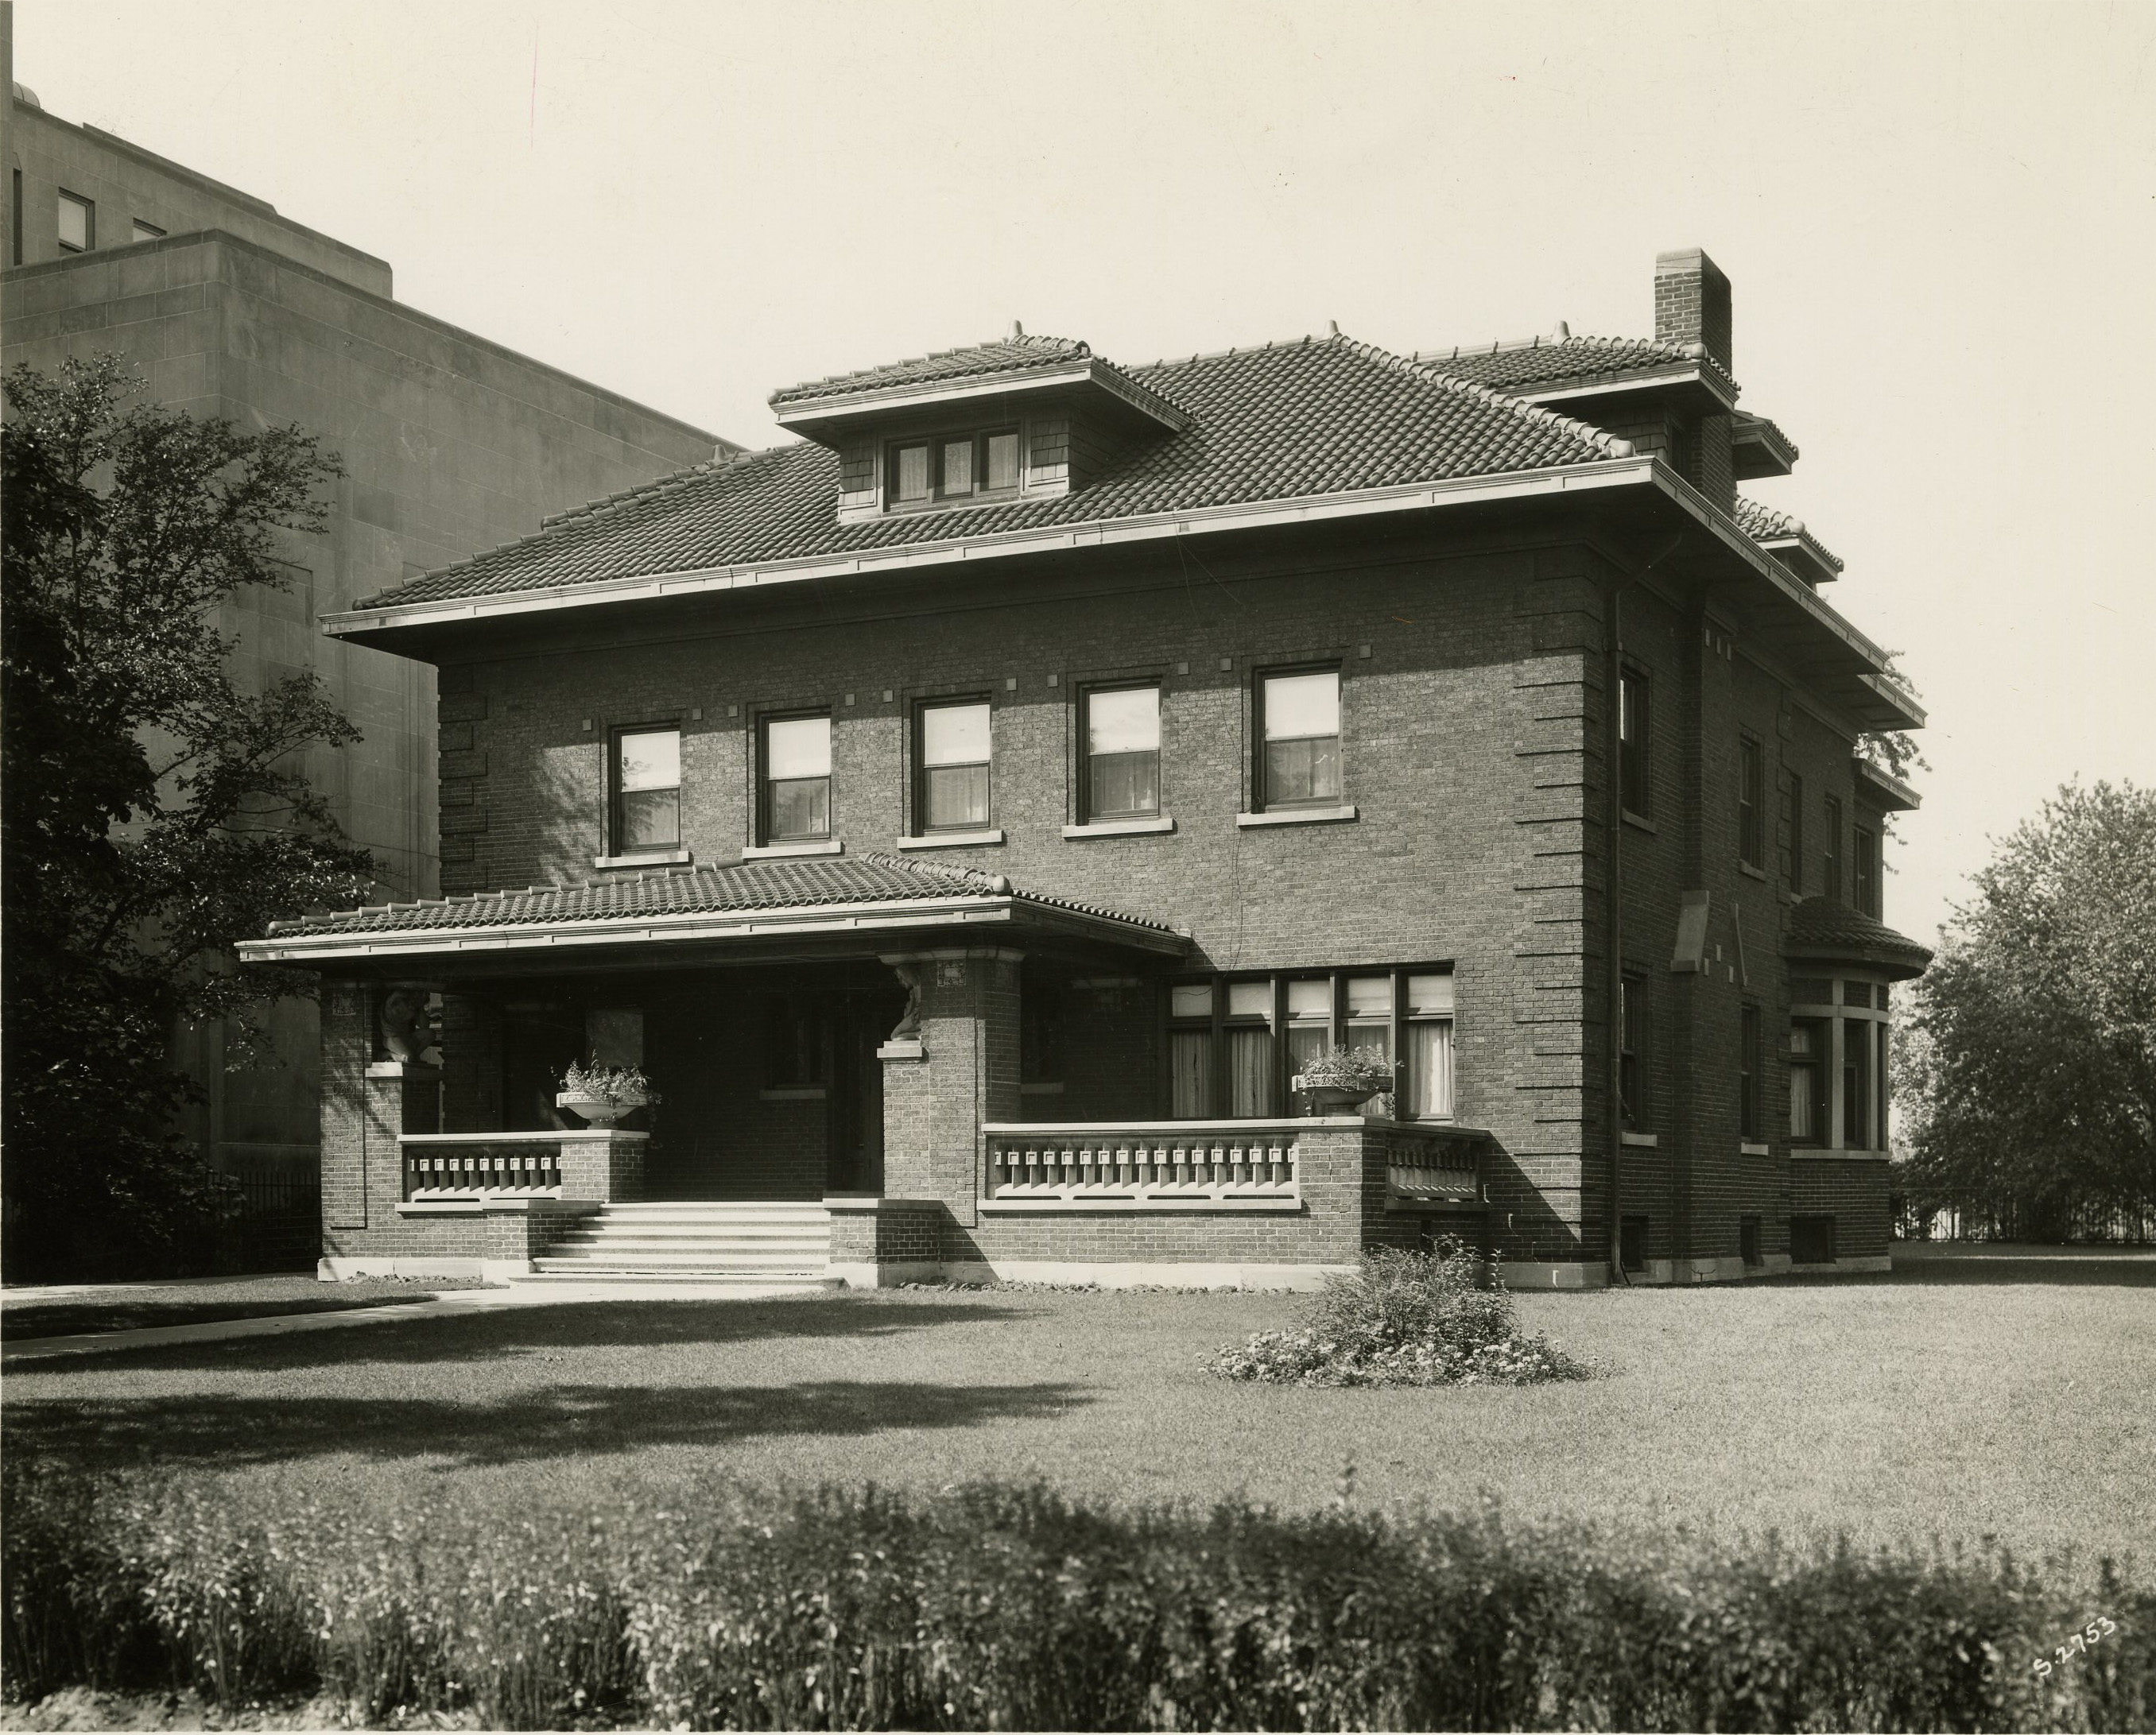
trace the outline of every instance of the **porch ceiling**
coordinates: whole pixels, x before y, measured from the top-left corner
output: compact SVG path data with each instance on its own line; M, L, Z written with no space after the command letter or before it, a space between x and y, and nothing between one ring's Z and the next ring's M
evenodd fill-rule
M1188 938L1153 920L1014 888L1007 878L870 853L851 857L810 857L618 873L602 878L375 907L274 924L267 938L240 945L249 961L366 970L378 964L407 960L463 971L661 962L719 962L781 957L873 955L900 946L1045 941L1060 947L1174 956L1188 949Z

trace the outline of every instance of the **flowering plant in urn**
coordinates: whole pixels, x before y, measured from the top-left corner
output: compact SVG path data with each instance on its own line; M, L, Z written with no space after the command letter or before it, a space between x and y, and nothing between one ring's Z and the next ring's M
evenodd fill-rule
M589 1065L572 1062L562 1076L562 1090L557 1096L557 1107L570 1110L593 1126L611 1127L639 1108L657 1103L661 1098L640 1067Z
M1320 1108L1356 1107L1379 1093L1391 1091L1394 1082L1393 1064L1383 1051L1372 1047L1361 1047L1319 1057L1307 1062L1292 1082L1292 1088L1310 1096Z

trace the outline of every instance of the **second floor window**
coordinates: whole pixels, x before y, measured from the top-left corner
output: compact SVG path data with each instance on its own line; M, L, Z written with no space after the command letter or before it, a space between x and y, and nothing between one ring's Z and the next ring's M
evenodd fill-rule
M1625 669L1620 677L1619 768L1620 804L1623 809L1644 818L1651 816L1649 766L1650 693L1649 677L1642 672Z
M1804 831L1804 784L1801 776L1793 772L1788 775L1788 788L1785 803L1788 841L1787 853L1787 888L1793 895L1801 896L1803 883Z
M1852 903L1862 914L1876 918L1879 916L1879 854L1876 834L1866 827L1854 827L1852 840Z
M926 705L920 711L919 760L921 769L918 807L922 831L978 831L988 826L990 812L990 708L984 700Z
M1745 865L1763 870L1763 748L1758 740L1745 735L1739 742L1738 832L1739 859Z
M1260 769L1261 806L1267 809L1336 806L1342 800L1340 675L1337 668L1265 676L1258 688L1262 749Z
M1015 493L1019 484L1019 439L1015 428L950 434L896 443L889 449L886 497L888 504L910 505Z
M679 848L680 842L680 737L678 729L671 728L624 731L616 736L613 785L613 852L618 854Z
M765 843L819 841L831 837L831 726L829 714L767 719L762 726L762 831Z
M91 201L64 191L57 195L58 243L62 252L81 253L95 248L95 203Z
M1842 805L1838 798L1827 797L1823 803L1825 835L1822 861L1822 892L1828 898L1839 902L1843 895L1841 865Z
M1160 811L1160 688L1147 686L1091 690L1085 695L1086 819L1091 821L1158 816Z

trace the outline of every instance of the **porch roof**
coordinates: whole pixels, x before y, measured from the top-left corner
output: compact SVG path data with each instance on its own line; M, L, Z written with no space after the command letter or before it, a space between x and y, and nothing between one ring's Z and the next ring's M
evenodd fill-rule
M645 949L654 947L814 939L817 950L874 949L939 930L989 929L989 935L1052 934L1172 956L1186 950L1188 939L1161 922L1014 887L1002 876L864 852L860 856L786 858L611 873L603 878L315 914L272 924L267 938L240 944L248 961L326 966L344 960L558 956L590 948ZM867 943L848 949L849 935Z

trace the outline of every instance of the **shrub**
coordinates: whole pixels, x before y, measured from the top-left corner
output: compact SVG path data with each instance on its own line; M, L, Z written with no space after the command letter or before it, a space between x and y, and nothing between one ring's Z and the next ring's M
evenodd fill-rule
M2106 1563L2092 1576L2061 1562L2033 1572L2000 1553L1860 1553L1844 1545L1716 1548L1697 1540L1509 1523L1492 1507L1466 1514L1279 1513L1245 1504L1115 1511L1032 1487L978 1486L927 1498L869 1491L696 1490L674 1507L465 1518L426 1492L389 1509L335 1509L306 1496L241 1520L227 1514L228 1487L88 1480L9 1465L0 1487L5 1553L4 1682L18 1701L78 1686L162 1693L188 1686L224 1707L326 1692L372 1727L456 1717L491 1727L1245 1728L2148 1728L2156 1712L2156 1592ZM2098 1613L2117 1631L2040 1681L2030 1662Z
M1231 1379L1320 1385L1420 1386L1463 1384L1524 1384L1589 1377L1589 1369L1517 1324L1512 1298L1473 1252L1449 1239L1432 1251L1372 1251L1355 1273L1330 1277L1306 1323L1295 1329L1263 1332L1217 1353L1206 1364L1208 1371Z

